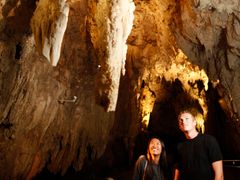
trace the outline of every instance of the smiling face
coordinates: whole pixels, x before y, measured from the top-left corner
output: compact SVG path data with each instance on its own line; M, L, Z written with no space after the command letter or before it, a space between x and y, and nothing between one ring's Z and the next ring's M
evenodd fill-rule
M151 139L151 140L149 144L149 153L153 156L157 156L161 154L162 150L162 146L160 140L156 138L155 138Z
M191 114L187 112L184 112L180 114L178 118L178 121L179 129L184 132L188 132L195 131L196 129L196 122L195 118Z

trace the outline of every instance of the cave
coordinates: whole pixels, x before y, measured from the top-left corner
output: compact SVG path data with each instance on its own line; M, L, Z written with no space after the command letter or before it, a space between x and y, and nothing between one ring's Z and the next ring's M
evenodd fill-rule
M184 137L177 124L177 114L183 107L194 106L202 112L204 118L198 121L197 128L200 132L213 135L217 140L223 154L224 175L226 180L240 179L240 119L240 74L239 69L240 63L240 2L236 0L82 0L0 0L0 170L0 179L116 179L131 179L133 168L138 156L145 153L148 139L153 135L157 135L165 142L169 165L174 166L175 145Z

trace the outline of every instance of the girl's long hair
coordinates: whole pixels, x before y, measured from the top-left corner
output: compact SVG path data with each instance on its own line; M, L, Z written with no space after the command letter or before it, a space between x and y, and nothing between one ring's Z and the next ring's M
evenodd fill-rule
M147 156L147 161L149 162L148 165L146 169L146 173L145 175L146 179L150 178L151 176L152 178L153 170L151 165L153 164L153 160L151 156L149 151L149 147L151 140L155 138L159 140L161 144L162 150L161 152L159 161L160 171L161 180L163 180L167 179L167 162L166 151L165 146L163 142L160 138L156 137L152 137L149 141L148 143Z

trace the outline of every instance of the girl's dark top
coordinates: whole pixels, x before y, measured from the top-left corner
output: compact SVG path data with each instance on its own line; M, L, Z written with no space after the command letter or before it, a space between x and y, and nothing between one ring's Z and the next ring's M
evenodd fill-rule
M202 134L198 134L194 139L186 140L185 141L178 144L178 168L180 172L180 179L183 180L188 180L192 179L197 180L213 180L214 178L214 173L212 167L212 163L219 160L222 160L222 155L218 144L216 140L213 136L209 135Z
M151 162L147 161L146 156L142 155L138 158L138 159L135 165L134 173L133 176L133 180L164 180L163 174L161 169L160 166L161 165L157 165ZM144 173L145 170L145 175ZM146 169L145 167L146 165ZM144 178L143 176L144 174Z

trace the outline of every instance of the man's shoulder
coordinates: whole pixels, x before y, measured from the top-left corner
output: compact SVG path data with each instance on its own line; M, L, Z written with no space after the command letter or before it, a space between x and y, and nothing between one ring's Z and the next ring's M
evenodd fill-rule
M212 135L208 134L203 134L202 137L202 141L207 148L212 149L216 149L217 148L218 150L219 146L217 139Z
M216 141L216 139L213 135L207 134L200 134L200 137L208 141Z
M210 134L207 134L203 133L205 134L199 133L200 136L208 138L211 137L209 138L214 137Z

